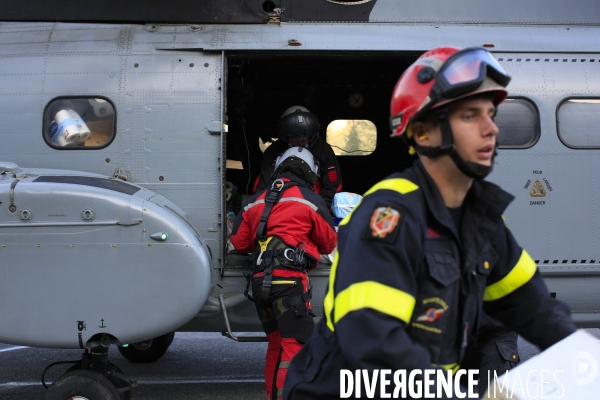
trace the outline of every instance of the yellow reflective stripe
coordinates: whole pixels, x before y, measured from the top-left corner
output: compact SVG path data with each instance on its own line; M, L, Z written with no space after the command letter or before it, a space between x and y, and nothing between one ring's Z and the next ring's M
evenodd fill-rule
M401 178L394 178L381 181L375 185L364 194L363 197L379 190L392 190L404 195L418 189L418 186L409 180ZM334 286L339 256L336 248L331 269L329 280L328 290L324 300L324 309L327 325L331 331L334 331L334 323L332 318L332 314L334 306ZM350 220L353 213L352 211L337 225L340 226L346 225ZM360 203L359 202L353 211L357 209ZM413 309L414 307L414 297L413 299Z
M337 249L334 252L334 259L331 268L328 286L328 290L324 299L324 309L326 320L327 325L329 329L333 332L334 328L332 317L332 313L334 304L334 285L339 257Z
M390 179L384 180L378 183L366 192L363 196L366 196L376 191L381 190L390 190L395 191L403 195L409 193L418 189L419 187L415 184L407 179L399 178Z
M454 375L460 368L459 364L457 363L451 363L453 364L439 365L434 364L435 367L437 367L441 368L445 370L452 370L452 374Z
M360 205L360 200L356 206L351 212L350 210L350 214L346 215L343 220L342 219L338 225L339 226L346 225L350 220L350 216L351 218L352 214L358 205L359 203Z
M278 369L288 369L290 365L291 362L289 361L280 361L278 367Z
M368 195L376 191L381 190L392 190L404 195L418 189L418 186L412 182L406 179L400 178L394 178L381 181L375 185L365 193L364 193L363 197ZM342 219L338 226L342 226L347 224L350 220L352 212ZM356 209L360 203L358 203L354 209Z
M360 203L360 201L351 212L339 222L338 226L341 226L347 224L350 220L351 216L353 212Z
M289 280L274 280L273 279L272 284L295 284L296 282L297 281Z
M533 277L536 271L537 267L533 260L524 249L518 261L511 271L501 280L487 287L484 294L484 301L493 301L501 298L511 293L525 284Z
M367 281L354 284L340 292L335 299L334 320L335 324L350 312L366 308L370 308L408 323L412 315L416 300L412 295L398 289L373 281Z

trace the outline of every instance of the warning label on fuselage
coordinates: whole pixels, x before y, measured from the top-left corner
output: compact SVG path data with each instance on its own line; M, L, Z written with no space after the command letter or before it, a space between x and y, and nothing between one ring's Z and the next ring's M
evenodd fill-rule
M553 189L549 181L546 177L540 179L537 177L543 174L542 169L538 170L532 170L534 176L532 179L528 179L524 186L524 189L529 191L529 196L537 199L533 200L533 199L529 201L529 205L533 206L536 205L546 205L546 199L542 200L539 198L546 198Z

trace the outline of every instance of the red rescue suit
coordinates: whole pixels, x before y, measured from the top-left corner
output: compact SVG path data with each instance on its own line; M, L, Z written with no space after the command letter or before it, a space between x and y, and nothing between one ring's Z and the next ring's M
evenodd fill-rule
M268 338L268 345L265 369L265 388L268 399L280 399L289 363L312 333L314 325L309 299L309 282L306 270L316 267L320 254L329 254L335 249L337 236L333 226L333 221L322 198L313 192L304 181L291 174L283 173L279 177L285 184L280 197L271 208L265 228L267 237L278 243L280 257L284 262L274 267L272 271L262 270L255 270L252 277L251 290L263 328ZM265 212L266 198L272 191L267 189L249 199L235 219L230 241L239 252L260 252L260 256L253 258L258 261L263 254L258 246L260 221ZM285 263L281 255L285 254L290 260L300 246L306 262L300 267ZM272 275L269 279L269 288L265 289L266 274ZM263 298L258 296L267 293Z

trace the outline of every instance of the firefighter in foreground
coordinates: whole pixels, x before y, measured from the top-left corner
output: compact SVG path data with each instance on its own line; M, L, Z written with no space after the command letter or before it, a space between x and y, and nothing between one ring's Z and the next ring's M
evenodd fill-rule
M279 139L266 149L263 156L260 175L256 183L255 191L265 189L273 179L274 164L278 156L291 147L298 146L308 148L319 165L319 177L311 189L323 197L327 207L331 208L334 195L341 190L342 182L339 164L332 148L323 138L319 136L320 125L317 117L304 107L296 105L288 108L282 114L277 126Z
M367 191L358 207L340 223L338 245L324 303L324 316L315 329L312 336L290 366L283 399L332 399L340 396L340 369L377 369L406 370L439 368L457 371L468 344L474 341L483 313L493 317L541 348L545 349L576 331L567 305L551 298L534 261L519 245L503 223L502 214L514 197L484 179L492 170L496 150L498 129L494 122L496 108L507 96L506 86L511 79L489 52L480 48L437 48L425 53L402 74L393 92L391 103L392 136L401 136L420 157L412 167L402 173L392 175Z
M280 399L288 366L292 358L309 338L314 326L313 316L310 305L310 290L307 271L316 267L321 254L329 254L334 250L337 238L332 219L322 198L310 189L318 177L318 168L311 153L304 147L292 147L278 158L275 165L276 179L268 189L250 198L234 221L231 242L239 252L254 252L252 278L249 284L248 297L254 301L268 341L265 370L265 386L267 399Z

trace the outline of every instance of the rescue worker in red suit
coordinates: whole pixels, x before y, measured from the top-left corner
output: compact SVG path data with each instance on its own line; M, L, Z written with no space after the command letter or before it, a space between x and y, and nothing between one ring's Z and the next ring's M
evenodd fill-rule
M324 316L315 329L311 338L293 360L288 371L284 394L285 400L336 399L340 397L340 370L395 371L421 371L414 386L401 393L403 398L423 398L429 392L438 398L465 398L467 390L459 385L447 390L423 378L424 370L459 371L468 345L474 343L480 325L488 316L502 323L542 349L546 349L576 331L567 305L552 298L533 260L518 244L510 231L503 223L502 214L514 197L484 178L491 172L496 152L498 128L494 122L496 108L507 96L506 86L511 79L489 52L481 48L458 49L444 46L426 52L402 74L392 94L390 123L393 136L401 136L419 157L411 167L380 182L364 194L362 201L339 225L338 242L324 303ZM374 392L379 396L382 387L378 384ZM418 385L424 390L418 396Z
M260 175L255 183L255 191L265 189L273 179L274 165L277 157L291 147L296 146L308 148L319 165L319 178L313 186L313 191L321 195L325 201L327 208L331 208L334 195L341 190L342 182L339 164L332 148L319 134L320 125L316 116L308 111L304 106L291 106L283 112L277 127L279 139L266 149L263 156ZM304 124L297 123L298 115L303 118Z
M314 325L310 302L310 289L307 271L316 267L321 254L329 254L335 249L337 237L332 219L322 198L310 189L317 179L317 166L310 152L304 147L292 147L278 158L275 166L276 178L269 189L263 191L249 199L235 219L230 240L238 252L254 252L253 264L254 269L249 286L248 297L254 301L268 341L265 370L265 386L267 399L280 399L288 366L292 358L311 335Z

